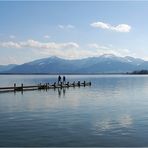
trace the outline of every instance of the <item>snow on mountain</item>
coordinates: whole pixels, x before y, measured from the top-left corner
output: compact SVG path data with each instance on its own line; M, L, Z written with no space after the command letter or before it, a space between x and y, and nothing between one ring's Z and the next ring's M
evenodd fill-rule
M112 72L129 72L135 70L143 69L144 68L148 68L148 62L144 61L144 60L132 57L126 56L127 57L122 57L116 56L112 54L105 54L98 57L91 57L83 59L79 59L71 60L64 59L57 57L56 56L47 58L41 59L26 63L23 64L15 67L7 71L9 73L93 73Z

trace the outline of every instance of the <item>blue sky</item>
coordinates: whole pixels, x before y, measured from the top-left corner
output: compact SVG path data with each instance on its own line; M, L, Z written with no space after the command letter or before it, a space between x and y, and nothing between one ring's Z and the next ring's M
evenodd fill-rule
M65 1L57 2L59 1L51 2L53 1L39 2L8 2L0 1L0 65L14 63L19 64L37 59L52 56L57 56L70 59L98 56L102 54L114 54L120 56L132 56L147 59L148 61L148 21L147 17L148 11L148 1L139 2L141 1L127 1L123 2L117 1L104 2L98 1L94 2L88 1L75 1L71 2Z

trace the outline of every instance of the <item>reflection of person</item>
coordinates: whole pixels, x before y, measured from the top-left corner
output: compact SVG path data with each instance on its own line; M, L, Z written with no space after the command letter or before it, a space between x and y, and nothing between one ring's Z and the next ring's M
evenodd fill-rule
M58 79L58 85L61 81L61 76L59 74Z
M62 89L58 88L58 94L60 98L61 96L61 90Z
M65 96L66 89L64 87L63 90L63 96Z
M64 76L63 76L63 83L64 85L66 81L66 77Z

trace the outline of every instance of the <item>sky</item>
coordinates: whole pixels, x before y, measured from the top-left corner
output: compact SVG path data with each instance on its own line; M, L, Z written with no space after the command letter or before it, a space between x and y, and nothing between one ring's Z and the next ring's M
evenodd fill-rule
M45 2L37 1L0 1L0 65L11 64L20 64L31 61L52 56L56 56L67 59L79 59L88 57L99 56L103 54L113 54L119 56L130 56L143 59L148 60L148 21L147 17L148 11L148 1L43 1Z

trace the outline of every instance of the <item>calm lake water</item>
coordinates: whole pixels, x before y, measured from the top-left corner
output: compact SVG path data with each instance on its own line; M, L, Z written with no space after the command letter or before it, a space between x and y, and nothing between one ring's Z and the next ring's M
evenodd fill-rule
M65 77L70 81L84 80L93 82L91 87L70 88L42 91L27 91L21 94L21 92L11 93L0 93L0 146L67 146L139 146L148 146L148 139L147 141L148 133L148 76L120 75L70 75ZM0 86L13 86L13 82L19 84L24 83L24 85L31 84L35 84L47 82L52 83L57 80L57 76L45 75L16 75L8 76L0 75Z

